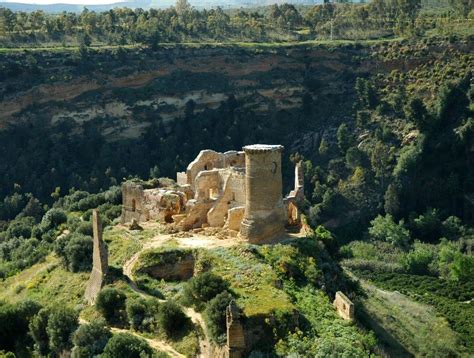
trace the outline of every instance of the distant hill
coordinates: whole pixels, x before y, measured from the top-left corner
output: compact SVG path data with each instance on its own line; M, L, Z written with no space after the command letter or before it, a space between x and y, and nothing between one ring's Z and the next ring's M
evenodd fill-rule
M13 11L24 11L29 12L38 10L42 10L49 13L65 12L80 12L86 7L92 11L106 11L113 8L121 7L149 9L150 8L166 8L175 5L175 0L138 0L118 2L112 4L94 5L82 5L62 3L52 4L48 5L11 2L0 0L0 7L8 8ZM242 1L238 0L191 0L190 3L197 8L210 8L220 6L224 8L232 8L247 7L262 6L274 4L291 3L297 5L309 5L321 3L324 0L246 0Z

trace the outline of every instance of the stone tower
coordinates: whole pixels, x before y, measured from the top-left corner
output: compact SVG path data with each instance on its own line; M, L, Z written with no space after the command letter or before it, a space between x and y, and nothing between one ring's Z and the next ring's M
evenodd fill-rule
M103 286L105 276L108 271L108 255L107 248L102 239L102 227L100 217L97 210L93 210L92 220L93 228L93 268L86 288L85 297L86 301L90 304L94 304L98 294Z
M241 237L247 240L251 243L260 243L268 241L284 233L287 216L282 196L282 187L281 154L283 150L283 146L279 145L257 145L244 146L246 171L245 181L246 191L246 201L244 217L241 224L240 233Z

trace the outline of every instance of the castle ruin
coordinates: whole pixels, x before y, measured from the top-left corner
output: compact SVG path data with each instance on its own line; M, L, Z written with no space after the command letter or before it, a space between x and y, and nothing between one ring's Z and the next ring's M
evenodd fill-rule
M283 146L258 144L244 147L242 151L232 151L221 153L210 150L202 150L195 160L189 164L186 171L177 173L177 181L159 180L152 184L134 181L125 182L122 186L123 201L122 222L127 223L132 221L143 222L155 220L165 223L173 223L179 230L186 231L194 229L210 227L222 228L238 232L241 238L251 243L264 243L284 234L286 226L300 226L300 212L297 205L304 199L303 181L301 165L297 164L295 171L295 186L288 196L282 197L282 182L281 159Z

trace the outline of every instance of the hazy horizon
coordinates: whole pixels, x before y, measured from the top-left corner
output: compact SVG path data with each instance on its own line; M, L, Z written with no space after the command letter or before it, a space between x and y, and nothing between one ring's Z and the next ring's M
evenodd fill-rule
M92 0L0 0L0 3L9 3L9 2L29 4L48 5L61 4L84 5L104 5L111 4L119 2L125 2L122 0L102 0L98 1Z

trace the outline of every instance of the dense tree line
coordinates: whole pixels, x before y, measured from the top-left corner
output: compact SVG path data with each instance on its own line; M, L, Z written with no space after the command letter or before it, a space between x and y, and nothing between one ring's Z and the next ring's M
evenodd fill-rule
M338 3L327 3L312 7L298 8L290 4L274 5L259 9L225 11L221 8L200 10L193 9L188 2L178 2L175 7L162 10L158 9L113 9L100 14L86 9L80 14L73 13L47 14L42 11L27 12L14 12L0 7L0 40L6 45L12 45L34 43L50 43L77 44L88 46L92 43L123 45L128 44L146 44L153 47L161 43L195 41L222 41L226 40L247 41L292 40L322 38L369 38L394 35L419 34L434 27L433 18L419 16L421 0L376 0L360 4ZM472 1L453 1L451 8L447 8L447 15L450 11L457 16L467 17L472 9Z

